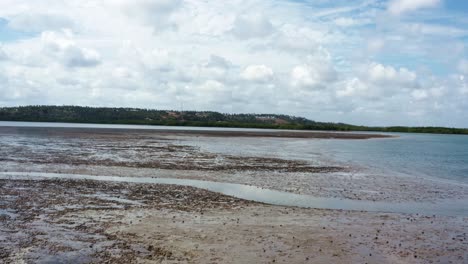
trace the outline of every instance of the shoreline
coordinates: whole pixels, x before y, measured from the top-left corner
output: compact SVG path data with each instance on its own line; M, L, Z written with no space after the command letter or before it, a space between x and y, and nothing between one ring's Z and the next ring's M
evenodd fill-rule
M256 137L279 138L328 139L348 139L352 140L365 139L396 138L397 136L374 133L344 132L335 132L327 131L321 132L317 131L293 130L281 130L273 131L269 130L261 131L232 131L210 130L173 129L165 128L145 129L123 128L98 128L76 127L38 127L16 126L0 126L0 133L24 133L24 131L50 133L75 134L83 133L84 134L90 133L95 134L122 133L145 134L156 134L164 136L195 136L218 137Z
M0 258L8 263L34 262L73 263L290 263L394 263L466 262L468 218L462 214L447 216L428 209L396 213L358 211L338 209L312 209L259 203L193 187L153 183L136 183L151 177L214 182L224 188L225 183L241 184L252 191L265 189L276 190L290 194L334 199L344 199L371 204L425 202L429 204L454 199L468 199L468 187L415 177L371 174L363 168L357 168L311 153L305 159L296 147L306 143L307 139L243 137L206 137L183 134L152 133L147 131L59 129L0 128L0 165L3 175L15 172L32 172L95 175L84 179L0 179ZM94 181L106 175L129 177L132 182ZM226 184L228 191L233 186Z
M111 184L117 184L122 183L126 184L169 185L200 189L218 194L223 195L250 202L282 207L312 209L334 210L357 211L371 213L419 214L423 216L433 216L431 215L468 217L468 211L464 212L465 204L468 200L467 199L451 200L441 200L444 202L404 202L400 203L384 202L317 197L284 192L247 185L233 183L213 182L206 180L195 180L171 178L120 176L67 174L32 172L0 172L0 180L23 181L55 181L59 180L74 181L78 182L83 181L107 182Z
M303 150L297 150L295 146L306 144L308 139L233 137L199 137L153 133L141 131L126 132L90 129L84 133L81 129L35 129L25 128L5 129L0 127L0 135L3 139L3 144L11 146L0 149L0 163L5 171L58 173L73 174L171 178L230 183L256 186L262 188L317 197L386 202L429 202L441 200L460 199L468 199L468 186L424 178L372 172L360 167L337 161L313 153L306 159L296 154ZM288 144L294 147L286 148Z
M325 198L375 202L404 203L414 203L427 202L436 203L451 200L468 200L468 185L456 182L429 178L423 178L405 175L390 175L372 174L356 171L329 172L325 171L316 173L307 172L265 171L213 170L182 170L175 168L170 169L125 167L117 166L99 166L91 164L84 165L61 163L45 163L41 164L9 162L0 161L3 165L3 173L13 172L26 173L44 173L82 175L101 176L111 175L119 177L153 178L168 178L180 180L190 180L209 181L219 183L238 184L294 194Z
M294 263L396 263L459 262L466 261L466 230L468 226L466 217L428 216L417 214L407 214L299 208L267 205L243 200L195 188L171 185L101 182L82 180L51 179L38 181L0 180L0 194L4 199L0 208L0 234L4 239L0 240L0 257L8 263L39 261L46 262L100 263L104 262L121 263ZM63 240L56 237L68 237Z

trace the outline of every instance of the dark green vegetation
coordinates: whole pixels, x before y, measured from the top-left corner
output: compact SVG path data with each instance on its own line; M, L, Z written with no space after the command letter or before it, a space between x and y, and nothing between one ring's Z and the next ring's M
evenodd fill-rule
M341 123L335 123L317 122L304 118L285 115L265 114L224 114L216 112L176 111L155 110L131 108L101 108L70 106L24 106L22 107L8 107L0 108L0 121L23 121L46 122L92 123L109 124L128 124L151 125L186 126L223 127L258 128L283 129L314 130L349 131L368 131L391 132L426 133L457 134L468 134L468 129L464 129L437 127L376 127L358 126Z

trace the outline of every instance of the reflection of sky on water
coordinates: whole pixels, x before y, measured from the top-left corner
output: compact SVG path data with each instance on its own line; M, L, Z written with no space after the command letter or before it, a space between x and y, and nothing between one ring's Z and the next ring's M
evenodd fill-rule
M185 144L199 147L204 151L239 156L273 157L287 159L305 160L316 165L330 165L351 164L358 166L363 166L383 175L391 173L436 178L468 183L468 135L398 134L399 138L362 140L346 140L271 138L250 138L196 137L177 137ZM273 131L260 129L184 127L124 125L78 124L50 123L18 122L0 122L0 126L47 127L69 127L123 129L143 129L159 130L163 129L180 130L246 131Z
M346 163L352 163L361 165L385 174L390 173L394 173L412 176L417 176L443 179L463 183L468 183L468 135L448 135L426 134L399 134L400 137L395 139L382 139L360 140L356 141L348 140L319 140L310 143L316 148L322 149L324 155L328 156L333 159Z
M331 198L319 198L306 195L302 195L265 189L252 186L238 184L193 180L163 178L131 177L97 176L87 175L36 173L0 172L1 178L52 178L81 179L137 183L172 184L190 186L224 194L243 199L276 205L293 206L309 208L338 209L364 211L407 213L418 213L426 215L468 216L467 201L463 200L454 200L432 203L419 203L415 202L401 203L373 202Z
M394 174L435 178L453 181L461 183L468 183L468 135L403 134L398 134L399 138L359 140L312 139L264 138L216 138L210 139L201 137L190 141L186 140L184 143L198 146L202 149L210 152L236 155L267 156L289 159L305 160L313 164L346 166L348 165L367 168L369 172L385 175Z

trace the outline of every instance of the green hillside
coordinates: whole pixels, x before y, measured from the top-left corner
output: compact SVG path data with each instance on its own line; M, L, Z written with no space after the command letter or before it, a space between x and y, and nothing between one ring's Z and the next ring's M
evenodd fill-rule
M89 123L112 124L168 125L169 126L188 126L221 127L258 128L283 129L314 130L351 131L369 131L392 132L423 133L462 134L468 134L468 129L436 127L405 127L401 126L393 127L376 127L358 126L341 123L316 122L305 118L286 115L270 114L229 114L207 111L183 111L161 110L130 108L115 108L68 106L24 106L20 107L6 107L0 108L0 121L17 121L50 122Z

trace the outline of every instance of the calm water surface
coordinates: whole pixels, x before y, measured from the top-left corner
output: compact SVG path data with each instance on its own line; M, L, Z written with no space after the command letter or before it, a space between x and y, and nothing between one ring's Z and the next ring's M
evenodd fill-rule
M202 139L198 142L209 150L218 151L236 151L251 154L257 153L262 156L265 151L272 153L282 153L290 158L302 158L315 161L319 156L329 159L365 167L376 172L384 173L396 173L408 175L436 178L468 184L468 135L444 135L422 134L411 134L395 133L399 138L361 140L285 139L257 138L253 139L243 138L234 138L226 140L212 138L204 144ZM270 130L234 128L211 128L123 125L77 124L55 123L11 122L0 122L0 126L37 127L101 128L116 129L137 129L152 130L165 129L196 130L248 131L272 131ZM262 147L255 147L263 142Z
M238 184L184 179L162 178L134 177L99 176L89 175L67 174L45 173L29 172L31 173L17 172L0 172L0 178L13 179L27 179L32 180L44 178L75 179L82 179L100 181L107 181L137 183L162 184L169 184L190 186L224 194L243 199L276 205L301 207L306 208L314 208L363 211L416 214L416 213L428 216L436 215L457 216L468 217L468 211L465 207L466 201L462 200L451 200L432 203L416 202L396 203L365 201L331 198L323 198L278 191L265 189L253 186ZM129 202L139 205L139 202L106 197L106 199L128 203Z
M352 141L321 140L311 143L316 147L322 149L326 155L341 161L354 163L365 166L377 171L398 173L410 175L446 179L459 182L468 183L468 135L444 135L422 134L398 134L399 138L393 139L379 139Z

